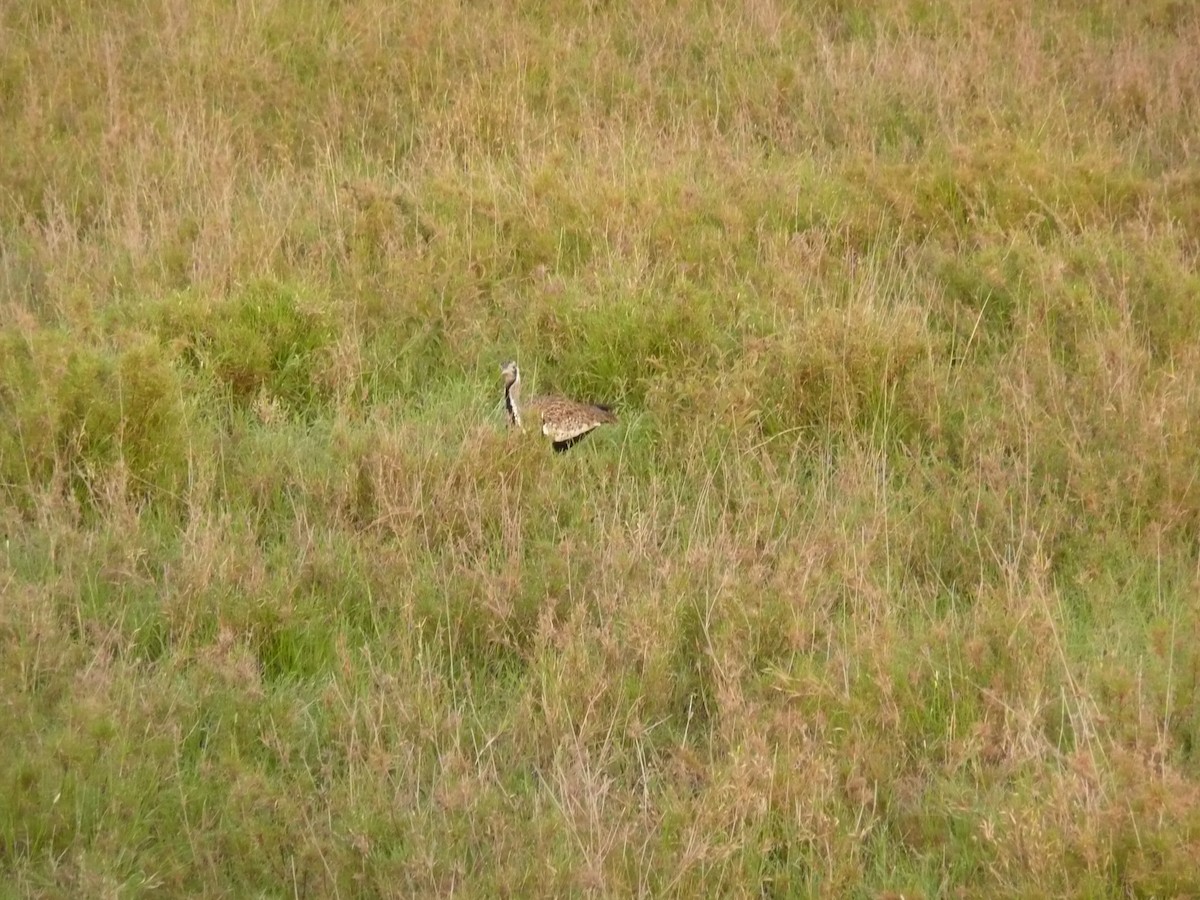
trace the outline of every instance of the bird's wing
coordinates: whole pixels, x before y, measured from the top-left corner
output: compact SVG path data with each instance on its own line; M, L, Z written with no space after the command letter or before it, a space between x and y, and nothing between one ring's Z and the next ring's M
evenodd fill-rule
M580 437L605 422L615 421L615 417L609 412L597 407L556 396L544 396L538 398L533 406L541 421L543 434L556 443Z
M543 419L542 433L556 443L570 440L579 437L596 428L599 423L580 420L569 422L558 422L552 423Z

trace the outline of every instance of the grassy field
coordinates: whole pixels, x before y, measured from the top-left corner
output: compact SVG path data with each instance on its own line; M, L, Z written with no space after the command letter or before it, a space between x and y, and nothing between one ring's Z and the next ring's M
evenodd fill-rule
M108 2L31 0L0 5L0 897L401 896L1196 896L1200 895L1200 4L1182 1L917 0L715 3ZM498 365L515 357L533 384L616 406L621 417L564 456L504 426Z

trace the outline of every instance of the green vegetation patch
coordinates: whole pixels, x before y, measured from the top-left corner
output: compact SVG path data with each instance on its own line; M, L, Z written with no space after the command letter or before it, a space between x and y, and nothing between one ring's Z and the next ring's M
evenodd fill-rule
M183 386L163 347L144 339L120 351L81 347L65 332L42 331L29 336L13 330L4 333L0 380L0 397L3 401L3 476L6 487L20 505L30 507L35 496L59 476L67 479L77 500L90 505L103 495L114 478L121 482L117 492L144 499L169 497L178 490L186 470L187 448L184 432Z
M155 325L158 336L195 373L213 380L229 395L235 405L245 407L259 399L279 405L287 413L311 418L330 395L329 386L323 382L329 348L334 336L334 311L325 303L298 290L273 282L260 280L224 298L209 298L191 291L177 295L159 305Z

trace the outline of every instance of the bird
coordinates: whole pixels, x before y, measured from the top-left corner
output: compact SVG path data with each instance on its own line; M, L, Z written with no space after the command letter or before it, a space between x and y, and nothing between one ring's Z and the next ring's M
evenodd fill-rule
M540 395L523 402L520 396L521 376L516 361L508 361L501 366L504 388L504 404L511 425L524 429L524 414L540 423L542 434L551 439L554 452L564 452L600 425L614 423L618 421L610 406L582 403L557 395Z

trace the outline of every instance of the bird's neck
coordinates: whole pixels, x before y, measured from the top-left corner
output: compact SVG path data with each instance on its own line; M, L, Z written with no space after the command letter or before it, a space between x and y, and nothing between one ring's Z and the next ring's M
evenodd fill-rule
M506 386L505 391L505 407L511 423L519 428L522 426L518 405L519 399L519 379Z

